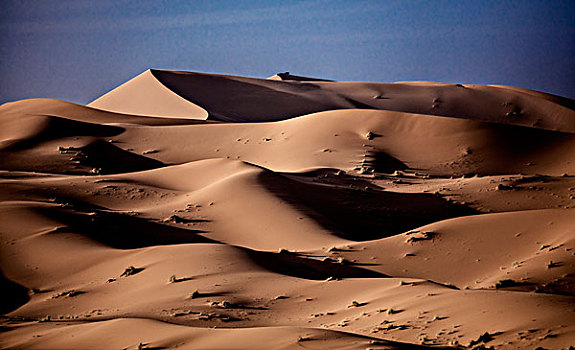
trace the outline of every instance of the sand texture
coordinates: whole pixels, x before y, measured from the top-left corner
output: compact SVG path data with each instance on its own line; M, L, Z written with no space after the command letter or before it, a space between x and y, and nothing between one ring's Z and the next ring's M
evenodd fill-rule
M507 86L460 85L425 82L377 83L333 82L283 73L264 79L185 72L149 70L85 106L49 99L31 99L0 106L0 280L3 292L0 349L425 349L429 348L568 349L575 341L575 100Z

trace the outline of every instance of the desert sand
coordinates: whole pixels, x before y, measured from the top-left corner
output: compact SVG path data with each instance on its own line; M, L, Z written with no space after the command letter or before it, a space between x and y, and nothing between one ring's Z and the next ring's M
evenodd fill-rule
M7 103L0 107L0 261L3 296L0 347L10 349L420 349L432 348L567 349L575 343L575 100L515 87L412 82L386 83L336 82L281 73L265 79L186 72L149 70L84 106L50 99L36 99Z

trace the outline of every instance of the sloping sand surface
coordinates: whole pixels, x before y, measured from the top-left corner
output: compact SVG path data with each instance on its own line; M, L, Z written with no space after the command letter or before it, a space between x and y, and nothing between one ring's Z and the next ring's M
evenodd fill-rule
M412 82L387 84L377 83L344 83L325 81L287 80L259 79L198 73L151 70L151 74L164 85L185 99L206 109L210 119L229 121L248 121L255 122L280 120L329 109L375 109L434 115L527 126L535 126L539 128L571 132L575 131L575 112L567 99L559 99L549 94L530 93L520 90L494 86L460 85L420 82ZM261 104L261 99L265 99L269 103Z
M163 348L204 349L375 349L491 347L498 349L565 349L575 343L575 118L572 100L519 88L414 82L388 84L331 82L284 74L267 79L150 70L86 106L45 99L19 101L0 106L0 280L3 292L1 347L42 349Z
M39 324L13 331L20 337L26 337L24 333L32 331L40 334L41 339L28 342L13 342L8 346L17 347L25 347L33 349L42 349L46 347L65 349L90 348L97 344L103 348L113 348L119 346L125 348L134 348L138 346L152 348L164 348L195 349L202 350L230 348L230 344L237 344L234 348L243 349L289 349L303 347L310 349L342 349L346 350L363 349L370 345L377 345L377 349L418 349L422 348L401 343L372 339L342 332L309 328L293 327L280 327L220 329L184 327L167 323L143 319L119 319L94 323L66 325ZM110 339L109 334L119 332L126 335L120 342Z
M149 69L138 76L91 102L88 106L108 111L127 114L162 117L179 117L193 119L206 119L207 113L204 109L182 98L159 82Z

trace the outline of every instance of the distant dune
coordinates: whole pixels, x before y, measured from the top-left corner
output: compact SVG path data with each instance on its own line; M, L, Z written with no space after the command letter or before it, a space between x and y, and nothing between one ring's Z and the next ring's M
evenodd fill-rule
M49 99L22 100L0 106L0 267L4 298L0 347L35 349L300 349L426 349L430 348L567 349L575 343L575 100L514 87L412 82L390 83L337 82L282 73L266 79L150 69L85 106Z

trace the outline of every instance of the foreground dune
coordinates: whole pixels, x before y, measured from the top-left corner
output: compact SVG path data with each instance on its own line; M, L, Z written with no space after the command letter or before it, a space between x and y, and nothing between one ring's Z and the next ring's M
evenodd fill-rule
M150 70L85 106L45 99L19 101L0 106L0 165L1 279L4 292L1 348L94 348L285 349L298 348L385 349L443 347L545 348L561 349L575 343L575 231L575 113L570 99L512 87L418 83L340 83L282 74L266 79Z

